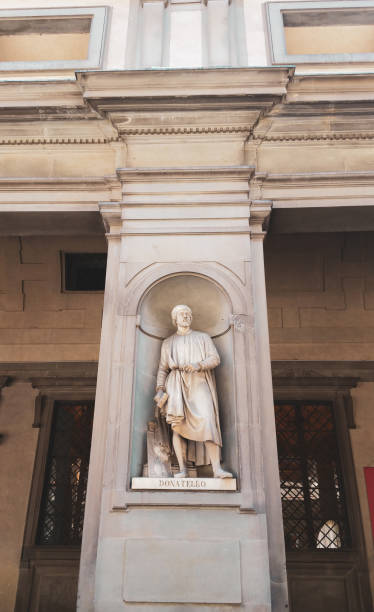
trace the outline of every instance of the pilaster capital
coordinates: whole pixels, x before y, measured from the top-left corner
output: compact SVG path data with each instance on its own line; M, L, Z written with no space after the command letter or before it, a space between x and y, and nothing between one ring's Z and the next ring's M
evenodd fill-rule
M250 216L249 220L251 237L252 240L263 240L267 232L272 208L272 201L268 200L252 200L250 206Z
M122 209L121 202L100 202L98 205L101 214L107 237L110 238L118 238L120 237L122 222Z

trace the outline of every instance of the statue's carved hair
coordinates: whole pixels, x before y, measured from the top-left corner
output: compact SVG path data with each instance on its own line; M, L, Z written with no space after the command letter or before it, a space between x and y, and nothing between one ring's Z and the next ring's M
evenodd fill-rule
M172 309L171 313L171 317L172 321L175 326L177 325L176 319L178 312L182 311L183 310L188 310L192 317L192 311L190 307L186 305L177 305Z

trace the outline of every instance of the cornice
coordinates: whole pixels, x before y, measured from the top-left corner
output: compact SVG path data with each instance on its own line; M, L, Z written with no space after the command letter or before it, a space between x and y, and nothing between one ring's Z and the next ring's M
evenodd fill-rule
M0 192L3 191L96 191L100 188L115 188L120 186L117 178L114 174L113 176L95 177L31 177L33 178L25 177L0 177Z
M346 141L350 142L365 141L370 141L374 140L374 133L360 132L362 133L349 133L341 134L337 133L313 134L306 134L296 135L296 134L280 136L281 135L266 135L260 138L257 136L251 135L248 140L254 142L262 143L266 142L273 143L291 142L314 143L323 143L327 141Z
M255 171L254 166L248 166L229 166L219 167L215 166L203 167L196 167L174 168L165 167L157 168L121 168L117 170L117 174L120 180L124 182L143 182L147 181L158 182L162 182L166 179L170 179L174 181L212 181L216 178L220 180L224 179L235 180L249 180Z
M330 104L337 102L353 102L374 101L374 74L369 73L353 74L333 74L308 75L295 75L287 87L286 103L317 102L326 102Z
M275 184L289 189L290 185L305 186L312 184L315 186L325 185L332 186L338 186L343 183L351 185L374 185L374 171L330 171L326 172L298 173L257 173L253 178L253 182L259 184Z
M34 121L67 119L98 118L97 113L87 105L75 80L67 79L65 80L39 80L31 81L27 80L13 81L0 81L0 122Z
M24 362L20 363L12 362L0 362L0 377L5 377L25 381L38 380L41 386L46 381L49 387L54 379L57 385L59 380L68 378L73 379L92 379L96 378L97 372L97 362Z
M118 99L119 98L128 99L140 96L158 98L165 96L187 96L260 95L283 96L286 92L286 87L293 73L293 69L288 67L266 67L262 68L233 68L199 69L132 70L120 71L94 71L77 73L77 80L82 90L84 99L91 100L106 98Z
M129 137L220 135L249 139L253 144L272 143L286 143L371 142L374 138L373 108L374 102L374 74L347 74L295 75L292 67L264 67L257 68L177 69L98 71L77 72L76 80L0 81L0 123L9 124L0 138L0 146L104 145ZM13 125L29 123L26 133L12 133ZM66 130L49 130L52 122L66 126ZM97 121L101 122L102 130L93 126ZM309 125L311 118L320 125ZM48 131L43 132L42 126L48 126ZM74 121L81 126L73 126ZM347 115L350 123L346 125Z
M251 125L241 125L237 126L233 125L228 125L226 126L189 126L171 127L129 128L121 126L118 126L120 131L127 135L133 136L134 135L166 135L189 134L233 134L240 133L249 134Z
M329 385L333 379L336 387L339 380L341 386L346 386L354 387L359 381L366 382L370 382L374 381L374 361L322 361L272 361L272 370L273 376L280 384L282 380L287 380L289 385L292 380L297 386L300 380L304 380L310 383L314 380L319 382L321 386L325 386L327 381Z
M87 145L108 144L108 143L121 141L119 137L82 137L78 136L74 137L60 137L42 138L29 136L31 137L17 138L0 138L0 146L26 145Z
M285 95L287 84L292 74L292 69L282 67L275 68L185 69L113 71L77 73L77 79L87 104L102 117L107 117L122 137L150 136L219 135L236 135L245 140L261 114L267 112Z
M328 208L352 206L372 206L374 199L374 171L336 172L327 172L295 173L255 173L250 182L250 199L255 200L268 199L272 201L274 209L300 208Z
M268 200L253 200L250 205L250 211L249 222L251 235L252 239L263 239L266 235L269 223L272 207L272 202Z
M107 237L116 238L120 238L121 234L122 224L122 202L99 202L99 208Z

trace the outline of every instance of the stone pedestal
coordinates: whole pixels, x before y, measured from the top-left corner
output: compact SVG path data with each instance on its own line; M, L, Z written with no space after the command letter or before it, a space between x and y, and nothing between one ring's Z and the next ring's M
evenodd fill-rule
M250 166L208 168L120 170L118 174L124 185L122 202L100 204L109 239L108 279L106 289L93 444L83 546L78 609L82 612L159 611L197 611L204 605L213 610L283 610L286 602L284 557L268 343L262 247L263 224L270 211L269 202L249 202ZM234 474L232 479L215 479L206 474L184 479L141 477L146 457L147 424L152 416L155 379L162 339L170 335L169 312L175 303L187 303L196 314L193 327L210 333L222 360L216 374L223 442L222 466ZM271 600L272 579L277 586L275 599Z
M131 487L134 490L174 490L197 491L236 491L237 488L236 479L232 478L223 479L217 478L173 478L169 477L153 478L142 477L138 478L132 478Z

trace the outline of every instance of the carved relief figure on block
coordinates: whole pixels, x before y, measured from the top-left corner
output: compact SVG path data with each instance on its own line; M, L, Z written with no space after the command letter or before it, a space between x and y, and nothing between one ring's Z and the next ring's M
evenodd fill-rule
M192 310L187 305L178 305L173 308L171 315L173 323L177 328L176 333L164 340L161 350L161 356L158 370L155 400L157 406L156 411L162 414L171 428L173 446L178 462L180 471L174 475L175 479L188 477L187 460L194 462L195 466L212 464L214 478L232 478L232 474L221 467L220 458L222 443L214 369L220 364L220 358L212 340L208 334L191 329L192 317Z

